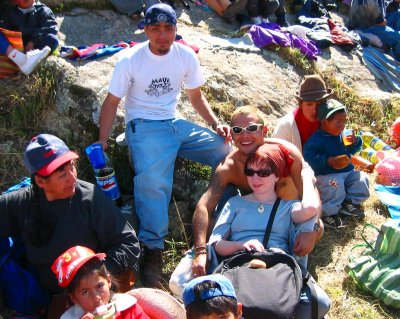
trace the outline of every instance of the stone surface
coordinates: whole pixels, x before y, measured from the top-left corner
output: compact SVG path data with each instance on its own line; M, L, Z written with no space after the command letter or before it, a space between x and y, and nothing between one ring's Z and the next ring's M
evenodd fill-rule
M230 49L223 49L212 45L213 36L224 38L232 37L238 26L234 24L228 24L213 12L202 10L193 3L190 3L191 9L187 10L178 4L178 32L187 42L201 48L198 56L207 80L207 84L217 101L229 101L235 105L254 104L266 113L270 119L269 126L273 129L277 118L296 107L294 95L297 90L303 74L271 51L264 50L258 53L246 52ZM97 123L100 106L105 96L114 65L120 53L91 61L72 61L54 57L50 59L65 68L57 105L60 112L79 107L84 118ZM100 43L111 45L121 41L130 41L140 42L146 39L143 31L137 29L137 24L126 16L111 10L80 10L76 7L73 14L57 15L63 45L79 46ZM384 92L375 78L361 62L357 55L344 52L338 47L332 46L323 52L317 63L319 69L330 72L362 96L373 97L383 101L390 99L390 94ZM179 107L181 116L201 122L183 96L182 103ZM343 17L336 15L337 20L342 21ZM294 21L294 16L289 16L289 20Z

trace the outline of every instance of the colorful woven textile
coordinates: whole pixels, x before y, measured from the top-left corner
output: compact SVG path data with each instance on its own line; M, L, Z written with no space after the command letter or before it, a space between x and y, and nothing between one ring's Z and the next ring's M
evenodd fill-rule
M81 46L77 47L71 46L62 46L60 52L60 56L62 57L80 61L89 60L93 60L105 56L112 55L126 48L132 47L140 42L129 41L127 42L120 42L111 46L100 43L89 46ZM188 44L185 40L181 39L175 41L190 47L198 54L199 48L193 45Z
M374 247L364 239L367 247L363 255L350 261L345 269L348 274L357 284L361 288L368 291L381 300L387 305L396 308L400 308L400 229L399 220L392 219L388 219L381 228Z
M8 78L13 76L17 74L19 71L19 69L14 62L13 62L5 55L1 55L0 53L0 79L4 78ZM4 35L13 47L23 52L24 48L22 38L22 34L21 32L11 31L6 29L0 28L0 32Z

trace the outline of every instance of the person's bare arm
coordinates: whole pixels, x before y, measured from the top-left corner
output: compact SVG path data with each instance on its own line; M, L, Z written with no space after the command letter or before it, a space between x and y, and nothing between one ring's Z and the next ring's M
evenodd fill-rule
M226 171L219 166L213 176L207 190L200 199L193 216L193 227L194 247L205 247L207 242L207 236L210 223L211 217L227 186L227 182L223 176ZM206 275L206 266L207 256L203 254L194 257L192 271L195 276Z
M219 122L219 120L212 110L206 98L202 93L200 88L193 89L188 89L186 90L189 100L194 108L203 119L211 126L215 128L216 133L228 140L230 140L230 128L228 125L224 125ZM214 124L218 124L217 126L213 126Z
M108 93L102 105L99 121L99 139L97 143L101 144L104 150L108 147L107 141L114 122L118 106L121 99L117 97L110 93Z
M314 177L314 173L310 166L305 162L303 162L303 168L301 174L303 185L303 191L301 205L295 207L292 211L292 221L295 223L300 223L305 221L313 217L318 216L321 210L321 203L315 185Z
M216 252L219 256L228 256L233 254L237 252L245 250L250 252L250 251L254 250L260 252L266 251L263 245L263 244L256 239L249 240L245 242L239 241L230 241L222 239L221 239L214 244L214 248Z

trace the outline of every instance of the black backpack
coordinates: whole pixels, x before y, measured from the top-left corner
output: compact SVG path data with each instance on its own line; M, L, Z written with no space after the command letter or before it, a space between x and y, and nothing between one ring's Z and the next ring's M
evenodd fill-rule
M298 305L302 288L304 284L308 282L308 278L303 278L301 270L295 259L286 253L271 249L267 249L265 252L247 251L239 252L221 262L213 273L219 273L227 277L232 283L235 289L238 300L243 306L243 317L251 319L275 319L293 318L297 304ZM272 209L263 243L266 248L272 226L273 220L280 202L278 197ZM314 287L310 287L313 296L312 305L312 314L315 319L318 312ZM263 262L266 264L266 268L258 266ZM256 263L252 260L258 260Z

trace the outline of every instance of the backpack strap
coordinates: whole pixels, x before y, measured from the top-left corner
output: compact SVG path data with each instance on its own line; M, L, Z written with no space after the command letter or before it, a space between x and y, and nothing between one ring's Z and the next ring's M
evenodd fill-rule
M279 197L277 197L275 201L272 209L271 212L266 229L264 237L262 244L265 246L263 247L267 247L267 246L272 228L272 227L274 220L281 198Z

